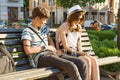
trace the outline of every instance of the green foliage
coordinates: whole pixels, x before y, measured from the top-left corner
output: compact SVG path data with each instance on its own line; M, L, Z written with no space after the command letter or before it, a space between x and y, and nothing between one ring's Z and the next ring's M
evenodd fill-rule
M5 19L5 23L4 27L7 27L8 23L7 19L6 21Z
M117 43L115 41L106 39L102 41L102 42L103 45L101 45L107 47L112 48L116 48L117 47Z
M118 30L113 30L114 33L118 34Z
M90 40L92 44L94 50L96 54L100 57L104 57L108 56L119 55L120 57L120 52L117 47L117 43L113 40L116 34L116 31L111 30L99 31L91 30L87 30L87 31L89 35Z
M56 0L56 4L60 6L65 8L69 8L74 5L79 4L81 6L86 6L88 2L91 6L92 5L96 3L100 3L106 1L104 0Z
M109 40L113 40L116 35L116 33L114 31L110 30L99 31L91 30L87 30L87 32L91 35L97 36L100 41L107 39ZM90 35L90 37L91 37L91 36Z
M90 41L91 40L99 40L99 37L95 35L91 34L89 34Z
M92 44L93 49L96 55L100 57L115 56L120 56L120 52L117 47L117 43L113 40L115 36L117 33L117 31L108 30L102 31L88 30L87 31L89 35L90 40ZM116 64L112 64L103 66L101 67L103 68L110 71L115 71L120 70L120 63L114 63Z
M27 0L24 0L24 6L25 8L28 7L29 3Z
M104 68L106 70L114 72L116 71L120 71L120 62L118 63L110 64L106 66L107 65L103 66L101 67Z
M97 56L98 55L100 57L114 56L118 56L119 55L120 57L120 51L118 50L116 42L112 40L107 40L107 39L103 41L100 42L100 41L93 39L95 40L91 40L91 41L93 48L93 49Z

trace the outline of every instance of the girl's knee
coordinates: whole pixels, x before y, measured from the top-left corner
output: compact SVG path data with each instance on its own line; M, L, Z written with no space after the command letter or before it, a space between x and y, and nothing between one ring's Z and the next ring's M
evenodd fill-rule
M90 57L91 61L93 62L97 62L97 59L94 57Z
M88 64L91 64L91 59L89 57L85 56L85 59Z

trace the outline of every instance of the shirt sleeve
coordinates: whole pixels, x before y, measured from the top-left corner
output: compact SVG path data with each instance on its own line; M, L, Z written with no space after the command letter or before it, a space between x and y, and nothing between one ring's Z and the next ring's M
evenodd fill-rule
M30 40L31 41L32 40L31 35L31 33L26 29L24 30L23 30L21 38L21 40Z
M41 30L42 35L43 34L47 34L48 35L50 31L50 29L48 25L45 25Z

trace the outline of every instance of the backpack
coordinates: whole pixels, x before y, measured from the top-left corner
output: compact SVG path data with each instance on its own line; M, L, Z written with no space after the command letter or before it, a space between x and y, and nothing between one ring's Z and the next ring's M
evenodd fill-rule
M0 44L0 74L10 73L11 72L16 71L14 61L11 55L7 50L5 46L1 43Z

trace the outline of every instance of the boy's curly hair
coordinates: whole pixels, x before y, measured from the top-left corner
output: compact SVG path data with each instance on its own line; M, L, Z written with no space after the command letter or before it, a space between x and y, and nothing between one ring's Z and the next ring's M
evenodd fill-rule
M34 19L36 17L43 18L47 18L47 20L50 16L50 13L49 12L46 8L40 7L35 7L32 12L32 19Z

